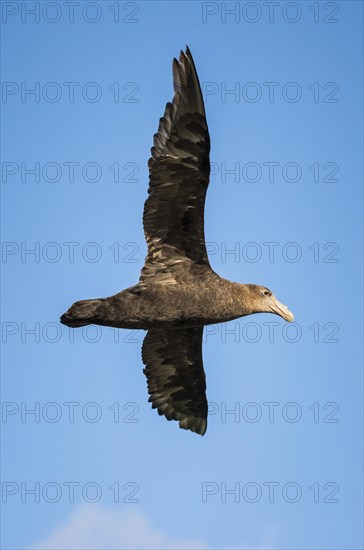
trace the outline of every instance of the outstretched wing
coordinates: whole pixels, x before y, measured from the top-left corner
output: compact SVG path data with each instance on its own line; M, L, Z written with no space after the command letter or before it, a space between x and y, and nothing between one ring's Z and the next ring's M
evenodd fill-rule
M145 365L144 373L147 377L148 391L150 395L149 402L152 402L152 408L157 408L159 414L164 416L169 420L178 420L180 427L203 435L207 427L207 414L208 408L205 391L206 387L202 356L202 341L203 327L195 328L169 329L154 328L149 330L144 340L142 350L142 358Z
M204 237L204 207L206 193L209 181L210 165L209 158L210 142L203 101L198 77L191 54L187 47L186 53L181 52L179 60L173 59L174 97L172 103L167 103L164 115L160 120L158 131L154 136L154 145L151 150L152 155L149 161L149 196L145 203L143 218L144 230L148 248L148 254L141 275L141 281L160 273L170 272L178 264L192 262L209 266Z

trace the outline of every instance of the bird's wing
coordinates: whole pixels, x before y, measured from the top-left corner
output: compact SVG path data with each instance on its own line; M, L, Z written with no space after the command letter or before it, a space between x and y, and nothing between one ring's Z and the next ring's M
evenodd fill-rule
M192 262L209 267L204 234L204 206L210 171L209 153L211 148L202 95L197 74L191 54L187 47L186 53L181 52L179 60L173 59L174 96L172 103L167 103L164 115L160 120L158 131L154 136L154 144L151 150L152 155L148 162L150 179L148 192L149 196L145 203L143 218L144 230L148 248L147 258L141 274L141 281L160 273L171 272L178 265Z
M202 356L202 341L203 327L195 328L169 329L154 328L149 330L144 340L142 350L142 358L145 365L144 373L147 378L149 398L153 408L157 408L159 414L164 416L169 420L178 420L180 427L203 435L207 427L207 414L208 408L205 391L206 387Z

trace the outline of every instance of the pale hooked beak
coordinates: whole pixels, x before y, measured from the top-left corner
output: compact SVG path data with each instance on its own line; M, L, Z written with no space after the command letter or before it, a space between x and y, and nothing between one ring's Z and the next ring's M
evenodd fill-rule
M276 314L280 316L284 319L289 322L291 322L294 320L294 316L292 312L289 310L287 306L281 303L273 296L272 296L271 300L270 309Z

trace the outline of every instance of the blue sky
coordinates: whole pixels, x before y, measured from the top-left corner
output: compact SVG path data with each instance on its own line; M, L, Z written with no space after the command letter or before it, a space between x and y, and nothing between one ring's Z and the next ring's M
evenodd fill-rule
M273 13L265 3L173 2L80 2L71 9L66 2L3 2L2 7L2 126L3 148L2 174L2 402L2 547L7 548L189 548L362 549L362 99L362 2L278 2ZM146 253L141 220L148 183L147 161L159 118L172 95L171 61L187 43L191 49L202 83L212 145L213 173L206 203L206 238L213 268L229 280L267 285L295 314L295 325L265 314L207 328L203 352L211 411L206 436L199 437L158 416L149 406L140 353L144 332L116 331L108 328L73 331L59 324L59 316L76 300L111 295L136 282Z

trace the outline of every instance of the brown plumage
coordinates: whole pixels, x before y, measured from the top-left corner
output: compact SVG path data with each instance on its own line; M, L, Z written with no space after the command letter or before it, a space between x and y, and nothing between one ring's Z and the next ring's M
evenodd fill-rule
M110 297L76 302L61 318L61 322L71 327L79 327L91 324L149 330L143 342L142 354L152 407L169 420L178 420L180 427L204 435L207 425L207 409L205 376L202 359L202 337L204 325L223 322L254 313L265 312L276 313L288 321L293 321L293 314L274 297L270 290L262 286L233 283L218 276L210 267L204 238L204 209L206 193L209 182L210 165L209 161L210 141L202 95L197 74L191 54L188 47L173 64L174 95L172 103L168 103L156 134L149 164L150 183L143 216L143 222L148 251L138 284Z

